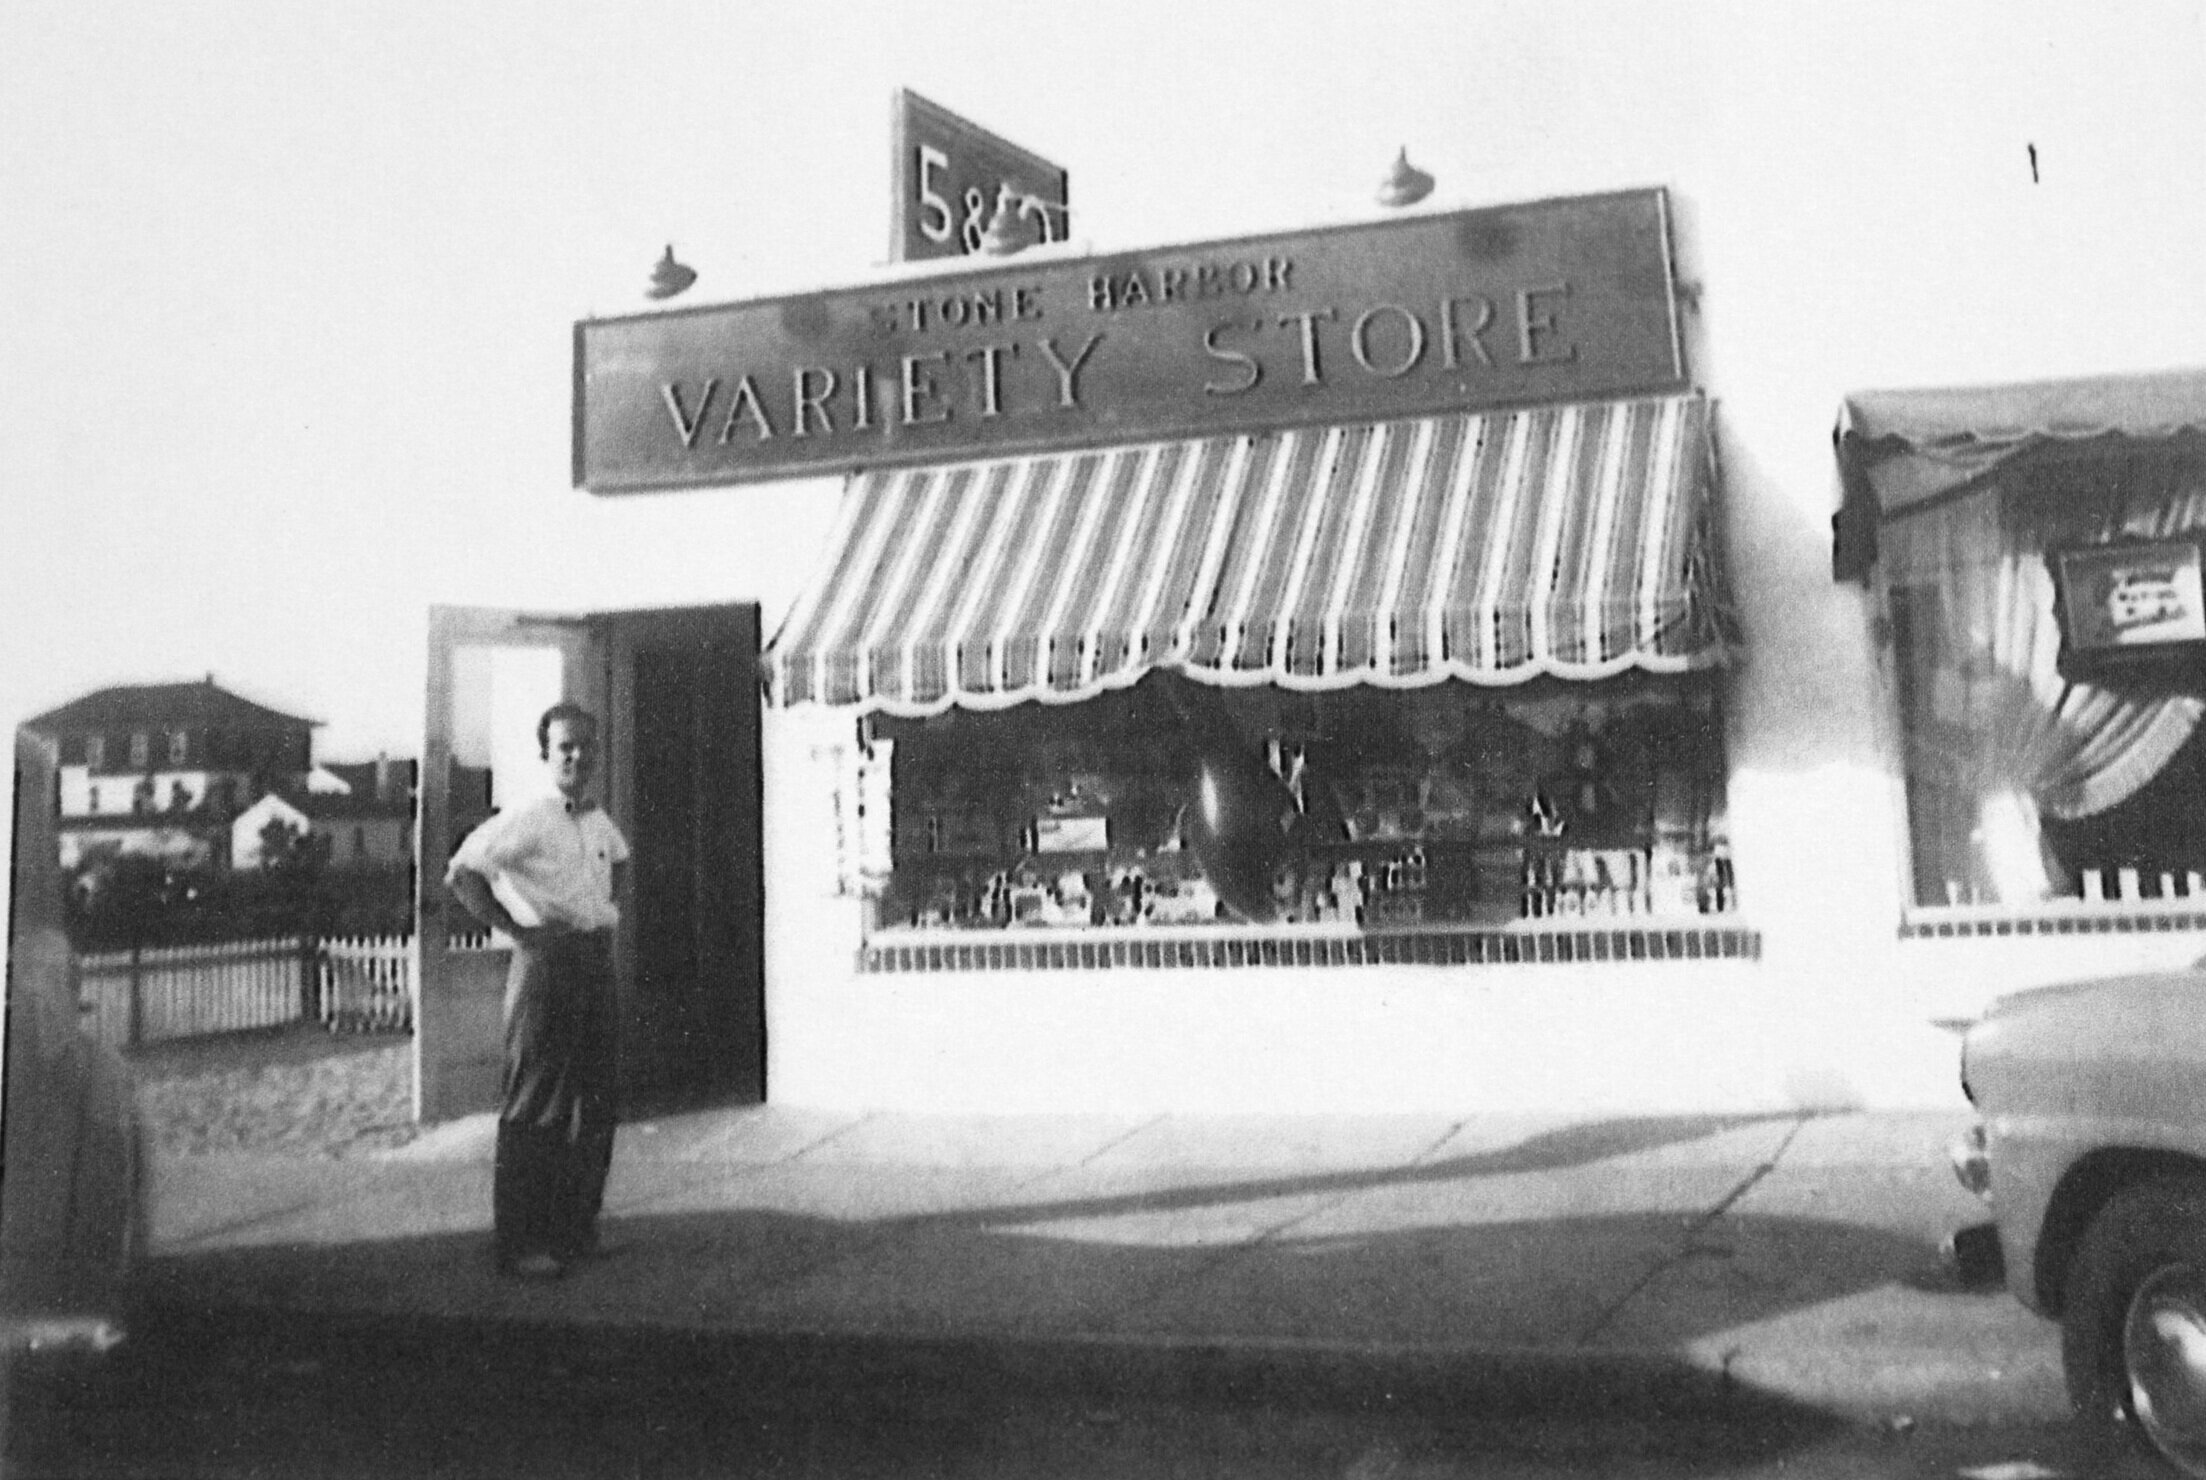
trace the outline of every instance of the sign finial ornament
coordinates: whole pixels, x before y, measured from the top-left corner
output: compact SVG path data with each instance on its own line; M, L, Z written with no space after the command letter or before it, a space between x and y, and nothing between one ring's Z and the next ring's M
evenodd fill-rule
M671 298L684 291L696 281L697 275L695 270L677 261L670 243L653 270L647 296L656 300Z
M1378 204L1390 207L1403 207L1423 200L1434 188L1435 180L1432 175L1410 164L1404 146L1381 183L1377 196Z

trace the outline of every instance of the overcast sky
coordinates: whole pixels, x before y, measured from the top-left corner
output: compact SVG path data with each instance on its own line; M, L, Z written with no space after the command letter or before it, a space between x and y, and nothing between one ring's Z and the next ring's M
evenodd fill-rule
M726 554L760 518L823 519L835 486L816 482L600 501L569 487L570 333L578 316L639 310L650 265L669 242L702 274L694 299L739 297L860 280L887 255L890 96L906 85L1069 167L1078 236L1111 247L1244 234L1368 214L1371 188L1401 145L1463 203L1685 181L1724 136L1695 122L1737 88L1777 93L1832 67L1875 86L1948 85L1963 112L1970 58L1996 36L2002 65L2044 67L2049 107L2135 107L2077 90L2061 49L2100 46L2098 15L2128 18L2079 75L2147 40L2197 48L2197 7L1915 6L1454 3L944 3L303 4L288 0L172 4L13 0L0 11L0 496L0 710L15 720L104 684L215 676L249 697L326 722L319 750L339 760L418 746L423 614L432 601L570 607L760 598L770 627L803 571L731 580Z

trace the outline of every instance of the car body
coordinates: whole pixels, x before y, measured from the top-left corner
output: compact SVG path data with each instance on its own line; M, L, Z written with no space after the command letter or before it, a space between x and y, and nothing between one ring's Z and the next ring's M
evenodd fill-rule
M2026 1306L2062 1325L2063 1364L2079 1421L2153 1454L2183 1473L2206 1476L2206 972L2194 967L2041 988L2002 998L1966 1033L1961 1080L1981 1122L1954 1154L1956 1174L1991 1205L2005 1283Z

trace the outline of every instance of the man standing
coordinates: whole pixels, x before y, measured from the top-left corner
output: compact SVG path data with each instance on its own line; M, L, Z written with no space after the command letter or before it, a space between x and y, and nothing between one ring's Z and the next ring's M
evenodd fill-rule
M611 946L618 874L630 851L618 828L586 795L598 758L598 720L579 705L563 702L544 712L536 736L556 794L503 810L471 833L452 857L445 882L470 915L514 941L504 1000L503 1098L494 1165L494 1252L499 1271L529 1281L559 1278L570 1264L603 1253L596 1232L616 1125L616 1028Z

